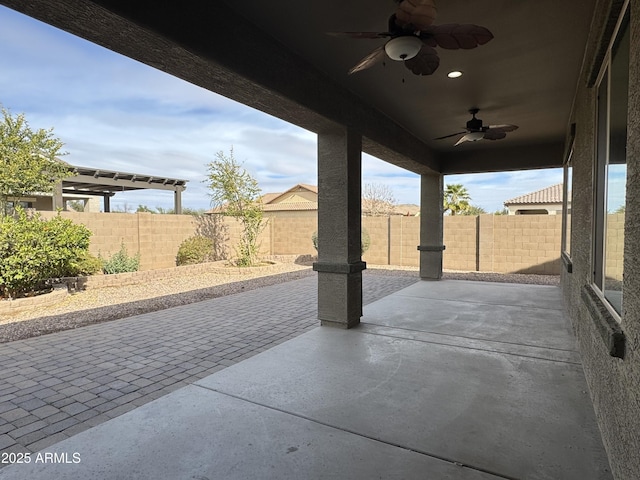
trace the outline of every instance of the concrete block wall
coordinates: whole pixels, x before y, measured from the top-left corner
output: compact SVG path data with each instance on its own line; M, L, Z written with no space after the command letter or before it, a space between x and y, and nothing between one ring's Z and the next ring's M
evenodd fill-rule
M368 233L370 237L370 246L363 256L363 260L369 264L378 265L384 265L389 264L390 251L389 250L389 237L390 217L362 217L362 226Z
M302 215L299 217L289 216L275 218L271 216L270 233L271 234L269 254L283 255L304 254L309 254L314 255L317 253L313 245L311 238L314 231L317 231L317 215L312 216Z
M482 215L478 217L464 216L448 216L444 218L444 268L451 270L554 274L560 274L561 215L529 215L507 216ZM141 271L175 267L175 257L182 241L200 231L198 218L187 215L161 215L146 213L93 213L61 212L62 216L87 226L93 233L90 250L95 255L101 254L105 259L119 250L123 241L129 255L141 254ZM392 216L388 217L363 217L362 224L369 234L371 240L370 247L362 258L371 265L384 265L419 266L419 217ZM270 216L259 238L261 255L316 255L310 236L317 228L317 217L301 211L301 215ZM624 214L610 215L608 243L610 255L622 259L623 237ZM223 217L222 222L224 244L227 257L235 255L235 250L241 231L241 224L233 218ZM622 266L610 260L612 278L621 279ZM43 218L51 218L56 212L42 212Z
M623 281L623 264L624 242L624 231L625 213L620 213L616 214L607 214L606 247L606 270L605 274L607 278L619 281Z
M137 234L139 239L139 251L141 255L140 270L148 270L175 267L175 258L181 243L187 238L194 234L196 226L196 218L189 215L160 215L148 213L138 213L134 215L138 218Z
M562 217L557 215L522 215L520 216L496 216L493 220L494 249L493 256L493 271L499 272L552 274L560 274L561 269L560 254Z
M443 237L446 248L443 254L443 265L445 269L469 271L475 271L477 267L477 259L478 251L477 247L478 233L478 222L477 217L471 216L444 216ZM493 241L492 236L489 241Z
M100 255L105 259L120 250L123 243L129 255L134 255L140 251L138 228L138 215L122 213L108 213L60 212L61 217L71 220L76 223L85 225L92 233L89 251L94 255ZM48 219L53 218L58 213L49 211L39 212L43 218Z
M199 224L196 217L189 215L161 215L142 212L133 214L123 213L110 213L60 212L62 217L84 225L92 231L92 235L89 249L92 254L108 258L119 250L123 243L129 256L140 253L140 270L144 271L174 267L179 245L187 238L196 234ZM240 223L232 218L223 218L223 227L227 254L234 255L234 247L237 243L242 229ZM268 224L260 235L261 251L265 256L271 254L271 231ZM39 212L43 218L48 219L56 215L56 212Z

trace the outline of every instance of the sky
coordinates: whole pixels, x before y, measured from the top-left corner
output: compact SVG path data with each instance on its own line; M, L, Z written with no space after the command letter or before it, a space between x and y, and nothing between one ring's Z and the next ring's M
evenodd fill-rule
M205 183L206 166L220 150L226 154L233 148L235 157L258 182L263 193L284 191L299 183L317 185L317 147L315 134L196 86L8 9L0 5L0 104L15 115L23 112L32 129L53 128L53 134L64 143L64 160L74 165L188 180L187 187L182 196L182 206L194 209L209 208L210 201ZM462 183L470 194L472 204L483 208L490 213L502 209L505 200L562 182L562 169L445 176L445 184ZM362 184L381 184L389 187L398 203L419 204L419 176L363 153ZM135 208L139 206L173 208L173 193L164 191L121 192L111 199L112 208Z

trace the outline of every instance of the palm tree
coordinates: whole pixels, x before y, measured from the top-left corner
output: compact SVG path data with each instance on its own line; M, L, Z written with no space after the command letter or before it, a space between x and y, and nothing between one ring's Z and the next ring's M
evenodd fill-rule
M444 193L443 206L445 212L449 211L453 216L469 209L470 207L470 202L471 198L466 188L461 184L452 184L446 186Z

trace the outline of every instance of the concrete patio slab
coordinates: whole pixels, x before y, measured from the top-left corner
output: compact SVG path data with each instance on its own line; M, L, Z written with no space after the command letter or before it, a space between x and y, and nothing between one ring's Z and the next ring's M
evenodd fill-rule
M430 281L424 280L402 290L402 296L416 296L424 298L444 300L462 300L469 303L537 307L556 309L562 309L562 300L559 294L559 288L555 286L532 285L522 284L473 281L447 280Z
M423 281L365 307L365 316L381 324L363 324L352 330L317 328L203 379L194 384L52 446L45 451L81 455L82 463L62 465L13 465L0 470L0 480L43 479L190 478L194 479L239 478L401 478L610 480L611 475L582 370L569 336L560 347L544 347L545 330L561 331L566 327L560 309L560 290L554 287L524 286L471 282ZM445 333L432 333L428 318L446 318L452 316ZM480 309L481 322L472 337L466 336L474 305ZM432 298L446 301L434 309L425 304L423 311L407 299ZM469 293L470 301L444 298L456 288ZM510 306L493 316L481 309L492 301L496 307ZM537 342L522 343L530 323L538 327L530 331ZM530 308L534 298L543 299L543 308ZM467 319L456 314L456 310L467 311ZM483 338L481 325L492 333ZM382 311L395 315L390 321ZM427 321L410 320L415 315ZM523 317L522 307L531 311Z
M120 479L263 479L392 478L397 479L418 478L426 472L439 479L464 480L490 480L496 477L403 449L200 387L188 386L143 407L58 444L47 451L65 455L72 460L75 453L80 463L56 464L35 463L36 453L29 465L18 465L0 471L0 478L54 478L58 480L115 478Z
M573 364L368 334L357 330L343 331L324 328L313 330L293 341L199 381L198 385L396 445L509 478L581 480L608 478L608 466L595 420L581 366Z
M473 282L443 281L442 285L454 285L459 297L464 294L464 300L443 299L439 296L426 296L421 293L432 294L432 287L420 289L421 284L424 288L424 283L413 285L395 296L380 300L374 308L366 309L363 322L379 325L482 340L491 340L508 343L571 351L576 351L575 340L569 324L565 321L561 305L557 299L550 299L545 287L540 288L545 300L537 302L532 296L532 291L537 291L539 287L526 290L507 284L500 284L506 293L500 304L496 303L497 298L489 292L482 294ZM398 302L402 298L402 308L398 309ZM468 293L474 300L466 299ZM546 287L554 290L558 287ZM443 296L450 290L444 290ZM528 306L529 302L537 306Z

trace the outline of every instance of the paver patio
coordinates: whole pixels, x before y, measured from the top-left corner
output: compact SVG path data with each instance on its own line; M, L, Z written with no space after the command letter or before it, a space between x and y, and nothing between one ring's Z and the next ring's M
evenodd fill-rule
M296 336L318 325L317 314L317 280L316 276L160 311L0 345L0 452L34 452L115 417ZM401 277L364 274L364 300L369 303L418 281L417 277Z

